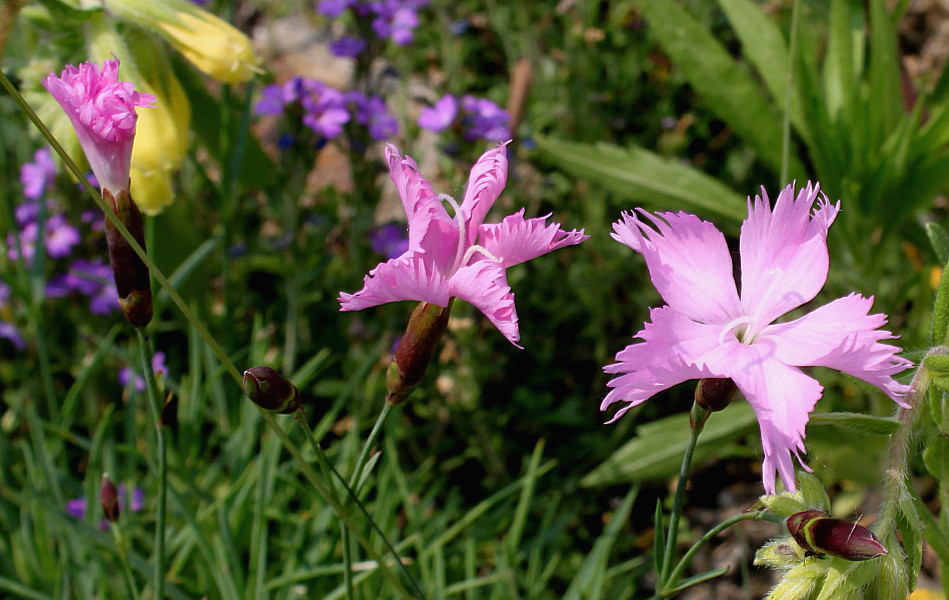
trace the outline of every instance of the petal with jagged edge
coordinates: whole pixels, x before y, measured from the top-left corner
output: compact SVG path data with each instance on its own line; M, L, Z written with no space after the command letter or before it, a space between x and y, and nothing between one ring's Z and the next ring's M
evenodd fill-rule
M809 416L822 394L823 388L819 383L796 368L785 364L770 354L767 348L754 345L742 346L741 357L735 364L744 364L747 368L735 368L731 377L755 411L759 425L764 456L762 468L763 483L766 493L774 495L775 491L775 474L780 475L785 489L792 492L796 490L794 458L807 470L800 456L805 450L804 443L805 431Z
M835 369L874 385L902 406L906 406L902 399L913 389L896 381L892 376L912 366L911 362L896 355L901 348L880 342L897 338L891 332L879 328L886 324L886 316L882 314L870 314L873 298L865 298L857 293L833 301L793 321L772 325L766 328L758 339L774 348L774 357L786 364L796 366L820 366Z
M839 203L833 206L820 191L819 184L813 185L809 183L795 198L793 184L782 190L772 210L765 190L748 203L749 215L742 225L740 237L742 300L743 312L763 325L813 299L825 283L828 271L829 261L826 239L828 230L839 210ZM819 201L817 209L811 212L815 200Z
M655 216L640 209L641 214L650 220L655 228L643 222L633 213L623 212L623 220L614 223L613 238L644 255L653 283L663 298L672 308L702 323L726 323L740 316L740 303L732 270L732 261L724 236L715 226L687 213L661 213Z
M464 225L466 236L466 247L474 244L482 224L486 216L506 185L508 167L506 142L482 155L471 170L458 217Z
M444 307L448 305L449 297L448 282L438 271L431 259L424 253L409 253L398 258L379 264L364 279L364 287L353 294L341 292L339 299L342 311L355 311L391 302L407 300L422 301Z
M481 234L478 240L481 246L492 256L501 259L502 266L506 268L532 259L566 246L578 244L589 238L583 230L563 231L558 223L547 224L548 215L540 218L524 219L524 208L517 213L507 217L499 224L483 224L480 228Z
M461 268L449 279L449 289L450 295L471 303L485 315L511 343L520 348L518 344L519 338L518 319L514 302L514 296L507 282L504 269L500 264L487 260L482 260Z

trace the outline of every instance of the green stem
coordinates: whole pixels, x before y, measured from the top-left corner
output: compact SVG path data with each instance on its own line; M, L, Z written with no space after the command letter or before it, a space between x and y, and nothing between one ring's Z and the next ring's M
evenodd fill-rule
M165 534L167 515L167 489L168 485L167 466L167 452L164 427L161 422L162 405L157 384L152 367L153 350L149 336L143 328L136 328L141 352L142 367L146 385L149 410L151 418L154 423L157 443L158 474L159 480L157 518L156 516L154 578L155 594L156 600L164 600L165 578Z
M127 550L127 543L120 526L118 523L111 523L111 529L113 534L125 578L132 600L139 600L140 596L136 587L128 559Z
M919 407L920 401L927 394L931 377L921 361L910 385L914 390L904 399L909 408L900 407L897 411L896 417L899 427L890 440L887 464L884 471L883 504L880 516L874 530L883 536L888 536L890 531L895 529L899 513L900 502L907 492L906 484L912 437L915 432L914 425L920 412ZM949 349L939 346L931 350L927 355L946 355Z
M688 475L698 438L703 429L709 414L697 404L693 404L692 411L692 425L689 442L684 454L679 473L672 507L663 560L663 568L658 581L656 595L660 596L661 590L665 587L669 580L670 571L676 548L680 516L682 511L688 479Z
M765 520L780 524L786 522L784 518L764 512L744 512L733 516L714 527L705 534L688 550L669 575L666 588L674 587L684 570L698 551L720 533L738 522L749 520ZM670 594L664 590L660 592L660 597L665 597Z

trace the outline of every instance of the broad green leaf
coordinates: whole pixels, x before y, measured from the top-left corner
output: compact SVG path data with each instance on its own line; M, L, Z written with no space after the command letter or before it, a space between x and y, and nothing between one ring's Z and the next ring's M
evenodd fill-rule
M899 426L897 422L890 418L847 412L837 412L833 413L818 413L812 414L809 420L809 426L835 426L858 432L879 435L889 435L896 431Z
M748 143L771 168L780 171L782 159L782 120L780 112L754 78L736 62L710 32L676 2L669 0L638 0L650 28L668 55L711 109L717 114ZM791 179L802 179L806 172L796 155L791 154Z
M708 217L723 217L737 223L746 217L746 203L743 197L714 179L689 166L662 157L639 147L625 149L602 143L594 145L575 143L539 136L537 143L539 149L567 171L610 189L627 198L655 208L692 211Z
M645 424L638 428L637 435L581 480L581 486L590 487L669 477L678 472L678 468L690 436L689 414L679 414ZM699 438L693 462L697 464L714 455L721 455L728 451L730 442L752 430L757 419L749 403L739 401L723 411L712 415Z

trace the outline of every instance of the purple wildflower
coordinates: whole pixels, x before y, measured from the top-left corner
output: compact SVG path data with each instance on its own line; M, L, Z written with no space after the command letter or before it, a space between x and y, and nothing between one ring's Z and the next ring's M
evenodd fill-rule
M388 259L396 258L406 253L409 245L407 226L405 224L393 223L386 223L370 231L370 244L373 250L378 253L383 255Z
M420 112L417 123L421 128L437 132L441 131L449 127L454 121L458 112L458 102L456 97L450 94L447 94L436 101L432 107L424 107Z
M317 12L329 18L337 18L347 9L351 7L356 2L353 0L320 0L316 8Z
M338 90L323 85L322 91L318 94L312 94L301 98L301 104L307 112L303 118L303 123L318 134L328 139L334 138L341 134L344 126L350 119L350 113L345 109L343 93Z
M355 114L357 123L367 126L371 137L376 140L383 140L395 136L399 130L398 122L389 112L384 100L377 96L367 97L360 92L351 92L345 96L348 101L354 103L356 107Z
M285 105L283 87L273 84L263 88L261 92L261 99L254 105L254 112L263 115L279 115L283 113Z
M36 151L34 155L34 161L23 164L20 171L20 180L24 189L23 194L27 199L37 200L44 196L47 188L54 179L57 172L49 148L43 147Z
M465 126L465 138L469 141L476 139L484 139L489 141L502 142L511 139L511 134L508 124L510 120L510 115L496 103L486 98L479 98L469 95L462 97L462 109L467 113L463 120Z
M127 387L130 383L134 383L134 389L139 392L144 392L146 388L146 383L143 377L134 372L130 366L126 366L119 370L118 381L122 387ZM152 370L155 375L163 375L167 374L167 368L165 364L165 352L158 351L153 355L152 364Z
M20 333L16 326L11 323L3 321L0 321L0 339L7 339L19 350L26 350L26 341Z
M329 42L329 50L334 56L342 58L356 58L361 55L368 45L367 41L351 36L345 36Z
M90 311L94 314L107 315L119 308L115 286L110 265L102 261L91 261L83 259L79 259L72 264L67 274L56 277L49 281L46 288L46 295L50 297L64 297L74 293L78 293L90 298Z
M427 1L385 0L378 0L372 3L371 8L376 16L372 23L373 30L380 39L391 39L397 46L404 46L412 42L414 38L414 31L419 25L418 9L427 4Z
M66 258L71 252L73 247L77 245L81 240L79 232L75 227L68 223L63 215L54 215L46 222L46 230L45 243L48 254L54 258Z

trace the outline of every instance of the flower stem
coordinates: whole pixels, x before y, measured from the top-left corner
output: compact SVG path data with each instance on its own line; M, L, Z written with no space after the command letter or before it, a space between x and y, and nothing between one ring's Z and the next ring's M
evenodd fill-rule
M167 452L164 427L161 422L162 406L157 385L152 366L153 350L150 338L144 328L135 328L138 336L142 362L142 367L146 385L150 415L155 427L157 443L158 474L159 480L157 518L156 516L154 581L156 600L164 600L165 576L165 534L167 514L167 488L168 484L167 467Z
M688 479L688 475L698 438L702 431L710 413L694 402L691 413L691 430L689 442L686 448L680 468L670 518L663 559L663 568L657 581L656 598L662 597L663 590L671 580L671 570L677 542L679 522L683 506Z
M674 587L677 580L681 577L682 573L696 553L705 545L720 533L738 522L749 520L765 520L780 524L786 522L784 518L769 513L757 512L742 512L727 519L710 530L706 533L691 547L677 564L668 577L668 583ZM666 597L670 593L664 590L660 594L661 597Z
M132 600L139 600L140 596L135 584L134 578L129 564L127 550L127 541L121 528L118 522L110 523L110 528L113 534L125 578Z

